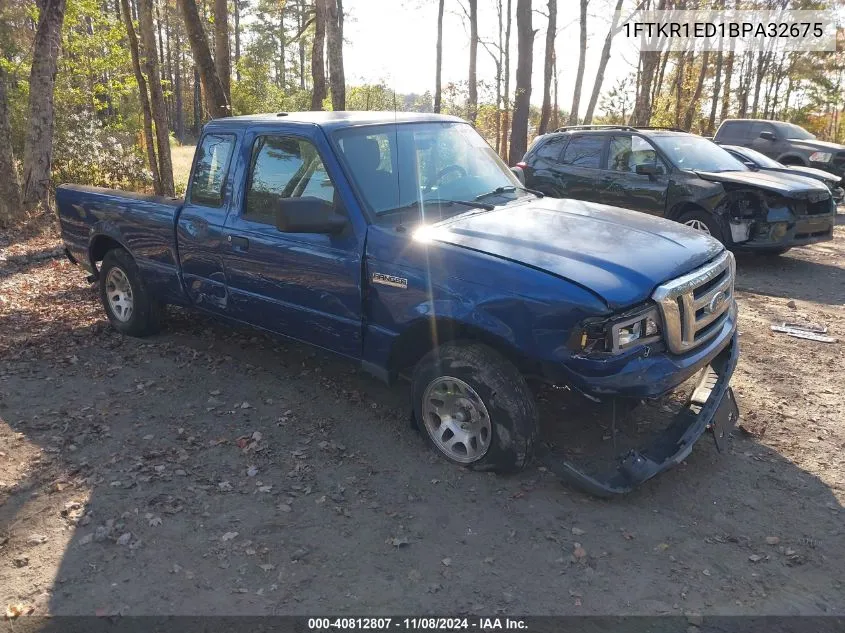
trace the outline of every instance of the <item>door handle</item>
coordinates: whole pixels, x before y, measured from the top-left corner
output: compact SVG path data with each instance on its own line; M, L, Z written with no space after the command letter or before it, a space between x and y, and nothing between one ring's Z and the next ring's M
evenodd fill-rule
M246 238L237 236L229 235L227 239L234 249L235 248L241 250L249 250L249 240Z

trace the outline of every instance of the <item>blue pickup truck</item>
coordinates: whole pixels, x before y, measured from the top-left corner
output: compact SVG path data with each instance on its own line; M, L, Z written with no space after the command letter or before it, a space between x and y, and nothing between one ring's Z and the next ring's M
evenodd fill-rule
M556 474L596 495L624 493L685 458L708 428L720 446L738 415L729 383L737 358L734 256L713 238L673 222L614 207L571 200L550 199L526 189L470 125L452 116L359 112L307 112L217 119L203 129L184 201L75 185L60 185L56 195L67 256L91 273L113 328L140 337L156 330L164 305L189 306L230 321L244 323L348 357L388 384L401 375L411 379L413 420L423 434L447 460L479 470L510 471L521 469L536 453ZM537 377L595 400L658 398L698 375L699 382L687 405L649 445L621 455L607 472L591 473L557 454L538 439L538 411L526 378Z

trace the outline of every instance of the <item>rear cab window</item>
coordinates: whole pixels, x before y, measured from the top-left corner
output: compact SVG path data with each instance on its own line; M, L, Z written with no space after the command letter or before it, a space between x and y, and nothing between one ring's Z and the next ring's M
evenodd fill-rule
M571 139L565 150L562 161L565 164L577 167L599 169L601 165L601 159L605 136L599 135L585 135L575 136Z
M225 183L229 168L236 138L231 134L208 133L203 138L197 149L194 167L190 184L189 199L191 203L214 207L218 207L222 205L225 194Z
M748 122L734 120L733 122L729 120L722 123L717 132L718 141L722 142L731 140L734 141L743 141L751 138L751 130L752 124Z

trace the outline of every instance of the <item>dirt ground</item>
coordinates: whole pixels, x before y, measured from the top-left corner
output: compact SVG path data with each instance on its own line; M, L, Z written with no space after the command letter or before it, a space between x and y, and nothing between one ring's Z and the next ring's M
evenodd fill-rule
M535 465L512 477L468 472L442 462L409 426L407 387L386 388L344 361L245 329L233 329L197 314L172 310L161 334L143 341L119 336L108 327L93 287L61 255L54 229L0 235L0 606L41 614L486 614L840 614L845 612L845 457L845 215L840 214L835 241L793 251L781 258L739 257L738 278L742 355L733 383L741 409L741 426L721 456L706 436L685 463L624 498L602 502L569 488ZM829 345L771 333L769 325L781 321L823 322L840 341ZM542 392L545 426L577 423L578 409Z

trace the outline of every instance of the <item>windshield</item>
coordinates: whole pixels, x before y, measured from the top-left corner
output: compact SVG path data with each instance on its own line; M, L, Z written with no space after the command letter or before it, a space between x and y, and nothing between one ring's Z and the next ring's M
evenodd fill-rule
M808 131L797 125L783 122L778 122L777 127L780 132L785 138L793 140L809 140L817 138Z
M667 156L676 167L683 169L717 172L728 171L747 171L745 165L725 150L711 141L701 137L683 134L676 135L655 135L651 139Z
M784 165L755 150L748 148L742 148L742 150L735 150L741 159L743 155L759 167L766 169L782 168Z
M367 205L377 218L397 209L407 208L422 219L436 219L466 211L468 206L449 201L473 201L482 195L485 203L503 203L528 194L519 189L522 185L495 152L468 123L444 121L440 122L406 123L346 128L335 133L335 137L357 188Z

